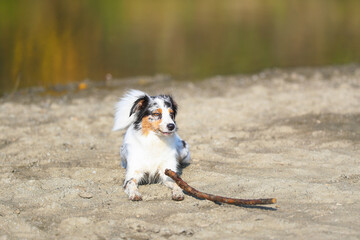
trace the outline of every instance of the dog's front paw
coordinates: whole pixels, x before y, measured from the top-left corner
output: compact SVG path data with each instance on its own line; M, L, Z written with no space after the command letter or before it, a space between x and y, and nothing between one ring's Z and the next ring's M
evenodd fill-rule
M124 185L125 185L125 189L124 190L127 195L128 195L130 200L135 201L141 201L142 199L142 197L139 191L138 190L136 182L134 179L129 179L131 180L126 181Z
M180 201L184 200L184 192L183 194L182 190L175 189L177 190L173 190L172 195L172 200L176 201Z
M184 200L184 195L172 195L172 200L176 201L180 201Z
M129 200L134 201L142 201L142 197L140 193L136 192L138 193L136 193L129 195Z

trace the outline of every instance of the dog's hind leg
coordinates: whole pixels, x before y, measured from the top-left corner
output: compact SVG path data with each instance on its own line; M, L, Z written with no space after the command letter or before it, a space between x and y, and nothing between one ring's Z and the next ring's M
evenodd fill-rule
M188 143L181 139L177 136L176 142L177 158L178 161L180 165L184 167L189 165L191 160L190 154L189 147Z

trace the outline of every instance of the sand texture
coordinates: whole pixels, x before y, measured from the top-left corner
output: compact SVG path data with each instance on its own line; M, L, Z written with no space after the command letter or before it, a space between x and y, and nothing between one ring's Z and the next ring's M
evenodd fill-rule
M138 77L131 81L109 82L106 87L94 87L75 93L71 92L62 96L41 96L34 94L15 95L0 100L0 239L360 239L360 65L338 67L268 70L253 75L239 76L218 76L199 82L179 82L163 77ZM277 197L278 203L264 207L247 207L216 204L186 195L184 202L171 201L171 191L162 185L140 185L143 202L130 202L122 187L125 171L120 165L119 151L124 131L112 132L114 102L129 88L136 88L152 94L171 93L180 106L177 121L180 136L190 144L193 163L183 170L182 178L198 190L224 196L244 198L260 198Z

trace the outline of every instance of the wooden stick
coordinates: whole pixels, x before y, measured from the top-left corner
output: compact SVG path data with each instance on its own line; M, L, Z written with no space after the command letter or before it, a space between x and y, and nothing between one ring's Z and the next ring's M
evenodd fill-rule
M204 199L209 200L214 202L218 202L236 205L259 205L272 204L276 203L276 198L260 199L242 199L230 198L204 193L197 190L189 185L179 177L180 176L173 171L169 169L165 169L165 174L171 178L176 182L178 186L186 192L200 199Z

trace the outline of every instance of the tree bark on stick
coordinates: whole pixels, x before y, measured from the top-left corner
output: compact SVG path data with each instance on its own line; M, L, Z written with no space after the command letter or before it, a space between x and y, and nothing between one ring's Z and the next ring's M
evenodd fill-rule
M171 178L176 182L178 186L186 192L200 199L204 199L209 200L215 202L231 204L236 205L261 205L272 204L276 203L276 198L258 199L241 199L224 197L205 193L197 190L189 185L179 177L180 176L173 171L169 169L165 169L165 174Z

